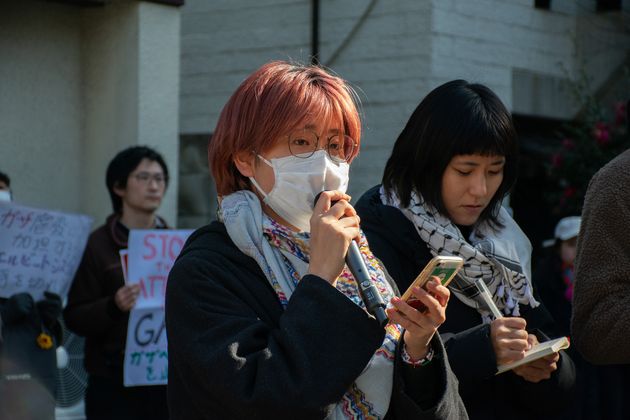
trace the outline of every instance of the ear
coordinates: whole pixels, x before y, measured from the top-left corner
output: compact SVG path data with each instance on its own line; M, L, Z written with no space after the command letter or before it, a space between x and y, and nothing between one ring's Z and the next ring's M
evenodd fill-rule
M256 156L252 151L243 151L238 153L237 153L233 159L234 164L240 173L245 177L254 177L254 168L255 164Z
M121 198L123 198L126 192L126 188L123 188L118 185L118 183L116 183L112 188L115 194L119 196Z

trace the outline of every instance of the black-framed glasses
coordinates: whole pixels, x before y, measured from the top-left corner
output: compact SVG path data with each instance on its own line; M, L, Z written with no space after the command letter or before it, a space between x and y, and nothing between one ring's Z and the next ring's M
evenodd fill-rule
M152 181L155 181L159 185L163 185L166 181L166 177L160 173L156 173L152 174L148 172L140 172L133 175L136 180L144 184L148 184Z
M288 144L290 153L294 156L300 158L307 158L313 155L318 149L320 137L314 131L308 130L299 130L288 135ZM336 134L327 138L324 148L331 159L337 162L348 162L353 155L356 146L356 142L350 136L341 134Z

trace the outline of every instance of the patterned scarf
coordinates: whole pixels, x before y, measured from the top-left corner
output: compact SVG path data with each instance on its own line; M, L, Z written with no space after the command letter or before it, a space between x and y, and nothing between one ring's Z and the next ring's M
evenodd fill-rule
M531 250L531 243L505 209L501 207L498 220L506 227L499 230L494 230L486 224L476 226L469 238L465 239L456 225L449 219L427 204L419 194L413 191L408 208L401 207L399 198L393 193L389 196L381 185L380 194L382 203L398 208L413 223L420 237L427 245L433 255L447 255L463 257L465 262L463 268L449 287L457 298L465 304L477 310L486 324L491 321L490 313L478 298L478 291L475 285L475 279L483 278L498 308L508 316L520 316L519 303L535 307L540 304L533 297L530 266Z
M239 191L222 198L220 206L220 218L224 223L230 237L242 252L255 259L275 291L282 306L286 308L293 292L308 269L310 234L303 232L294 232L266 216L262 211L258 198L251 191ZM375 353L362 373L336 406L329 418L338 420L345 419L374 419L383 418L388 410L393 382L393 370L395 351L402 329L399 325L388 324L383 344ZM359 247L364 257L371 278L383 297L384 301L389 302L394 293L376 259L369 249L362 232ZM336 288L355 304L365 309L355 281L349 269L346 266L336 282Z

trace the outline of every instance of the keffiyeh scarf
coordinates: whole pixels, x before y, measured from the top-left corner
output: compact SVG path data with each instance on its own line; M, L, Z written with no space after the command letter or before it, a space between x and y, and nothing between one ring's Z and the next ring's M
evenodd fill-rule
M230 237L238 248L257 262L276 293L283 307L287 306L292 294L302 277L308 271L310 234L303 232L295 232L279 224L265 215L262 211L259 199L251 191L239 191L222 198L219 213ZM359 419L384 418L389 406L393 382L393 371L395 351L402 330L399 325L388 324L383 344L375 353L362 373L336 406L329 419ZM364 257L370 276L382 295L385 302L389 302L394 293L376 259L369 250L365 237L361 233L360 250ZM337 281L336 288L358 306L365 309L355 280L346 266Z
M464 260L464 266L449 287L456 297L465 304L477 310L486 324L491 321L490 313L478 298L478 293L475 283L475 279L482 278L490 291L497 306L507 316L520 316L519 304L535 307L540 304L533 297L530 262L532 246L528 239L506 210L501 206L498 218L504 227L496 230L486 224L476 226L468 239L464 237L456 225L449 219L427 204L419 194L413 192L408 207L402 207L398 198L394 193L388 194L381 185L380 194L382 203L399 209L414 225L420 237L427 245L433 255L461 256Z

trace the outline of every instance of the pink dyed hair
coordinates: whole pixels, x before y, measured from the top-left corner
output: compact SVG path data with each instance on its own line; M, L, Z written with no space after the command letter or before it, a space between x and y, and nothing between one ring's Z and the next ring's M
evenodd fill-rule
M274 61L264 65L254 72L242 83L231 97L223 109L208 147L208 161L219 195L226 195L236 191L249 188L249 181L241 175L234 163L235 156L244 151L264 152L274 146L276 141L309 121L318 118L342 124L338 129L353 138L356 144L351 160L358 154L361 134L361 123L356 102L357 95L347 82L317 66L293 64L281 61Z

